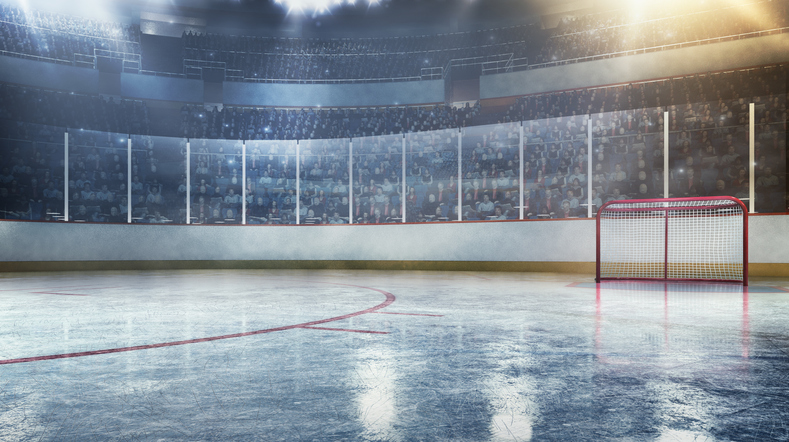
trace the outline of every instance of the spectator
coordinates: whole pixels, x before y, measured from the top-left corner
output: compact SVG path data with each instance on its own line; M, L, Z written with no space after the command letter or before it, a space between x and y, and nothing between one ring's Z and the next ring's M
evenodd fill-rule
M489 216L493 214L494 210L494 203L490 199L489 194L485 193L483 196L483 201L479 203L477 208L477 212L483 217Z
M224 224L224 219L222 216L219 208L214 208L211 213L212 213L211 217L207 219L206 223L209 224Z
M700 196L700 181L695 175L695 170L691 167L686 170L684 177L681 177L678 182L678 191L680 195L687 197Z
M124 223L127 221L126 217L121 214L120 214L119 210L116 206L112 206L110 209L109 216L108 215L106 221L112 223Z
M711 196L729 196L730 192L726 190L726 184L724 180L720 179L716 181L716 185L715 190L714 190L708 195Z
M336 210L333 214L332 218L329 220L329 224L343 224L346 222L340 217L340 213Z
M491 219L496 220L506 220L507 218L507 214L503 212L501 206L496 206L494 209L494 213Z

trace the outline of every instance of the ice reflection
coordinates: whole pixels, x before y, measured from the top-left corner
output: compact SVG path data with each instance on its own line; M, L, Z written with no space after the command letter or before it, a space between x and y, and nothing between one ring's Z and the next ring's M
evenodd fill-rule
M516 349L498 344L492 344L492 348L491 353L501 355L496 361L489 377L484 381L485 389L489 405L493 412L489 425L490 441L526 441L531 440L534 426L538 413L538 406L535 401L535 396L539 388L532 377L526 375L529 368L536 365L533 357L523 354Z
M750 350L750 329L747 287L738 284L716 283L697 283L618 281L599 283L597 289L595 339L598 358L604 359L607 353L616 352L611 348L606 349L605 328L603 324L607 321L623 319L639 321L659 326L661 331L644 329L642 337L645 343L653 350L664 352L690 351L709 352L709 344L719 344L729 352L738 346L743 358L748 358ZM722 328L720 333L709 332L706 327ZM688 326L699 327L697 333L688 333Z
M683 382L674 384L668 380L663 379L656 382L652 382L647 385L646 389L654 394L656 421L665 423L663 427L659 428L660 434L656 440L661 441L694 441L715 440L708 432L700 429L694 431L677 428L685 425L686 422L715 422L715 416L710 413L710 405L715 403L716 399L699 386L693 386Z
M386 350L380 349L373 351L369 349L364 349L359 352L359 364L356 372L362 391L356 398L356 406L360 422L364 428L364 438L368 440L402 440L402 435L394 428L397 416L395 392L398 374L394 369L396 365L393 357Z
M647 373L643 387L636 383L628 385L627 393L650 398L650 417L656 424L657 440L714 440L712 424L721 416L716 410L722 405L721 392L727 397L732 378L741 381L748 379L748 359L751 352L747 288L734 284L641 282L629 281L598 284L596 303L595 352L599 372L622 379L637 379ZM623 328L633 332L624 335ZM637 330L629 327L637 324Z
M490 429L491 435L491 441L526 441L531 440L534 422L534 418L531 416L519 414L513 411L511 414L500 414L494 415L491 419L491 425Z
M716 440L715 438L703 432L697 432L685 430L679 430L664 428L656 440L656 442L673 442L684 441L703 442Z

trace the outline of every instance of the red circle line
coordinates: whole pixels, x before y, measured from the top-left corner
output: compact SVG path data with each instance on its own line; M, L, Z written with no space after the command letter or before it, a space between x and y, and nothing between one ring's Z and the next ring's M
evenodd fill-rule
M347 284L325 282L324 284L329 284L373 290L385 295L386 300L380 304L364 310L340 316L304 323L261 330L216 336L152 344L80 352L39 356L23 358L0 360L0 365L12 364L89 356L134 351L190 344L242 337L306 327L341 320L374 312L388 306L394 302L396 298L392 293L370 287Z

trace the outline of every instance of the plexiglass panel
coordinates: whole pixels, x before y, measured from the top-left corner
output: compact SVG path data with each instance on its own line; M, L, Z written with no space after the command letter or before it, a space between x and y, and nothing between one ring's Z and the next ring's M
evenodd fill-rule
M31 124L11 124L3 123L0 140L0 219L18 219L55 221L64 219L64 134L63 129Z
M60 128L40 126L35 137L37 148L33 153L34 159L39 157L37 152L41 152L41 160L34 169L38 175L37 184L46 186L42 190L44 210L40 218L47 221L65 221L65 204L64 189L68 183L65 183L66 164L64 159L65 147L63 133ZM31 216L34 220L36 215L31 210Z
M751 99L736 98L669 106L667 120L661 107L534 120L514 123L467 127L463 130L428 131L397 135L356 138L350 139L311 140L298 142L294 141L248 141L246 145L246 183L243 177L242 141L192 140L188 189L186 181L186 139L132 135L131 177L127 176L128 138L122 134L78 130L69 134L69 162L65 165L64 129L28 124L5 124L0 139L0 219L64 220L67 207L70 220L82 222L125 222L130 211L133 222L186 223L186 190L190 190L191 223L255 224L415 222L457 220L460 212L464 220L519 219L524 219L586 217L591 203L593 215L604 202L620 199L731 195L750 202L749 123ZM762 213L786 212L786 96L767 95L754 98L755 140L755 209ZM587 124L592 126L592 174L588 172ZM668 156L668 195L664 194L664 158ZM664 140L664 122L669 128L669 139Z
M389 223L402 222L401 206L402 149L403 139L401 135L353 138L353 190L352 215L354 223Z
M646 109L644 110L607 113L604 117L604 122L608 127L606 139L603 143L605 155L609 160L608 166L609 170L608 184L610 196L617 190L622 199L650 199L662 196L662 178L660 181L661 189L657 191L653 173L655 158L662 158L660 154L655 155L654 148L656 139L662 138L662 132L649 130L650 125L655 118L659 118L659 109ZM657 129L662 129L659 124ZM660 165L660 171L664 166Z
M661 108L647 108L618 112L600 113L592 116L592 163L593 169L592 178L593 188L591 197L594 215L602 203L615 200L663 198L663 114ZM574 182L572 176L569 181ZM587 189L583 185L585 194Z
M132 212L132 223L171 223L182 224L186 223L186 139L132 135L132 200L129 207Z
M470 214L472 219L493 220L519 219L520 193L520 123L507 123L502 124L470 127L464 129L463 136L464 214Z
M406 164L407 178L406 218L408 222L432 222L457 220L458 194L457 178L458 174L458 149L459 131L455 130L410 133L406 137Z
M749 154L748 125L748 102L744 100L694 103L669 107L669 140L670 194L675 197L711 196L718 195L734 195L738 193L747 201L748 195L747 172L741 176L740 170L747 171Z
M350 208L349 177L349 141L345 139L329 139L325 140L305 140L299 142L300 182L301 201L299 215L299 224L341 224L348 223L348 216Z
M588 129L589 120L588 116L571 116L551 119L554 129L554 135L558 127L560 135L559 166L557 170L562 186L560 190L562 197L560 215L567 218L587 217L589 213L589 204L591 199L592 211L596 211L594 198L590 199L589 180L593 178L589 174L589 148Z
M671 191L676 196L734 195L741 190L740 197L748 199L747 169L749 153L748 126L748 105L744 100L731 103L696 103L670 108L670 161L672 181L670 185ZM739 170L746 172L740 176Z
M669 187L670 197L690 197L701 196L705 194L701 174L701 146L697 143L701 140L691 140L691 132L686 128L693 123L686 124L685 119L686 107L673 105L668 107L668 118L666 122L669 132L668 147L667 152L669 156ZM718 125L716 132L722 133L730 131L732 122L721 120L716 120Z
M786 198L787 147L786 142L786 95L773 95L754 98L755 146L755 174L756 210L763 213L776 212L782 213L789 211ZM744 190L735 186L743 174L738 169L733 188L737 192L742 194Z
M558 211L561 200L551 199L552 194L551 189L554 177L558 170L558 161L549 161L549 150L553 143L550 133L548 120L536 120L523 122L524 186L524 217L528 219L549 218ZM472 181L473 190L479 186Z
M651 170L651 174L652 192L656 198L670 198L670 193L665 192L665 162L664 157L667 153L664 129L664 112L663 108L657 107L655 108L648 108L641 111L640 130L644 137L645 143L647 149L644 156L646 161L646 167Z
M243 183L242 154L243 146L241 141L231 140L191 140L190 144L191 216L190 223L207 224L240 224L242 219Z
M69 177L75 184L74 190L69 192L70 216L72 221L126 223L128 206L127 195L127 181L128 136L124 134L80 130L69 132Z
M247 224L296 224L297 173L296 141L246 141L247 161L247 180L255 185L252 194L247 193Z

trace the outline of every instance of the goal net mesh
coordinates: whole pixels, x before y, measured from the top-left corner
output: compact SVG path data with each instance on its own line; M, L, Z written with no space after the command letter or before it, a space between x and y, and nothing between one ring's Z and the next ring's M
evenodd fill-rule
M744 219L746 214L739 202L733 199L722 198L718 199L616 201L603 207L598 215L599 239L599 251L598 266L600 279L628 279L633 278L742 281L744 277Z

